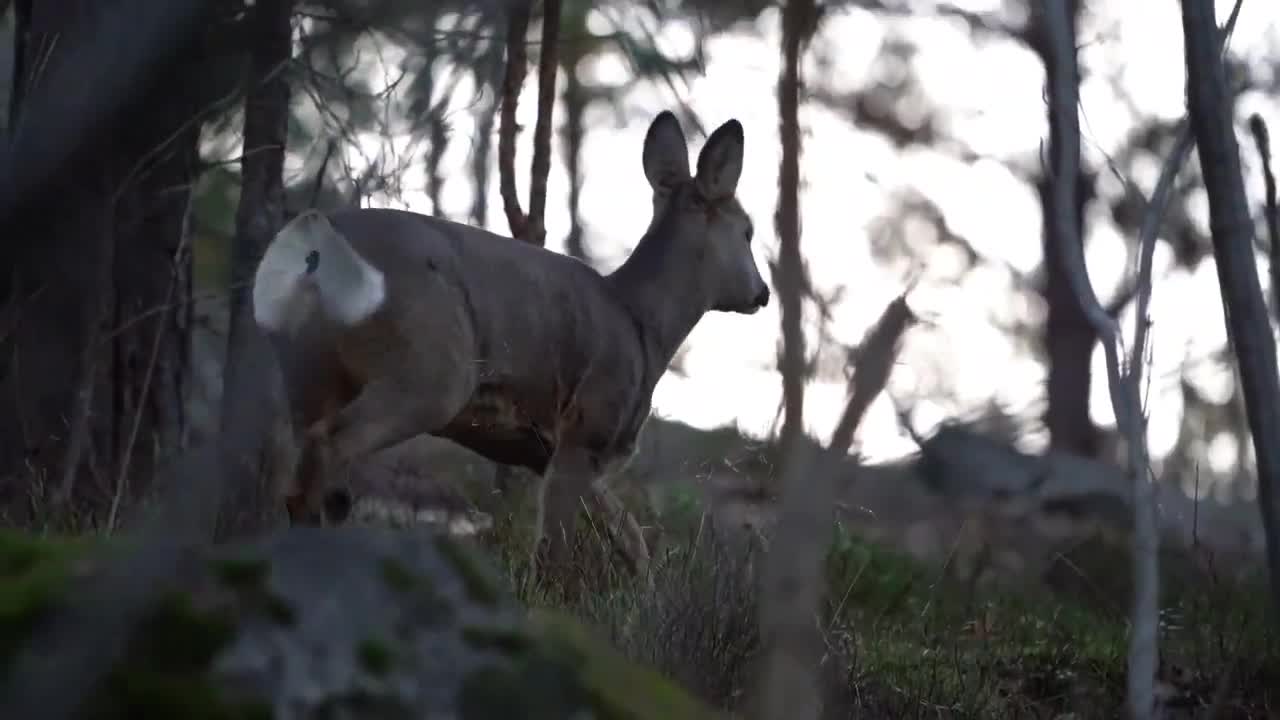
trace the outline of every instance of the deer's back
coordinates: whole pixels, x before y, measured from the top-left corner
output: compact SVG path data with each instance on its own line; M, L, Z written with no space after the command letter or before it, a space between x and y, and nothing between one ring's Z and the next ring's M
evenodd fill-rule
M542 470L558 443L570 442L585 446L607 461L629 452L648 413L654 378L645 364L635 324L595 270L573 258L461 224L404 211L359 209L335 212L330 219L357 251L387 276L388 311L372 321L381 327L362 329L367 338L360 342L379 351L386 338L413 343L427 352L457 353L472 360L475 372L469 378L421 378L420 382L473 382L470 400L452 423L436 432L495 460ZM406 391L431 392L429 386Z

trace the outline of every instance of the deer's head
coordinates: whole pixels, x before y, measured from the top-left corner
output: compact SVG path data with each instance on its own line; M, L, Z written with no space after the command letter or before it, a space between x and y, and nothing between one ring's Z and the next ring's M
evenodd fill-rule
M695 274L702 283L710 309L747 314L754 313L769 302L770 292L759 272L751 248L753 224L736 197L736 188L743 166L744 139L742 126L736 119L727 121L709 136L697 159L696 175L691 175L686 139L675 116L664 110L653 121L646 135L643 150L644 172L654 192L654 231L667 235L667 241L680 249L679 257L692 259Z

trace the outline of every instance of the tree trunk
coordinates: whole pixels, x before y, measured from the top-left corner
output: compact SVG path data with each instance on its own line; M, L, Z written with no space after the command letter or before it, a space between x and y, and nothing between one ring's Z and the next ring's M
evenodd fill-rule
M801 87L800 72L800 55L812 32L816 9L810 0L791 0L785 7L783 21L783 66L778 86L780 136L782 147L775 223L779 238L779 257L773 269L773 279L779 302L781 321L782 349L779 369L782 375L783 421L780 433L780 444L784 457L796 457L804 436L803 404L806 379L806 347L803 329L803 306L808 284L800 248L801 230L799 205L800 185L799 158L802 149L798 117Z
M1092 352L1099 339L1072 291L1057 248L1064 240L1052 220L1052 179L1057 171L1061 130L1053 113L1049 112L1049 142L1045 155L1048 160L1045 176L1037 185L1042 207L1045 283L1043 294L1047 307L1044 346L1048 373L1047 384L1047 405L1044 416L1052 448L1094 457L1099 450L1100 433L1089 415ZM1082 171L1077 180L1077 227L1084 227L1085 210L1094 193L1094 175ZM1047 57L1048 47L1042 31L1043 22L1036 22L1032 44L1044 63L1048 75L1057 71ZM1077 0L1071 6L1072 18L1078 18L1082 3Z
M191 44L141 89L126 122L95 128L111 142L86 142L35 198L16 210L14 226L26 231L12 241L27 244L0 281L0 473L19 480L16 496L0 498L0 505L29 507L12 501L31 491L39 498L60 484L92 515L143 490L161 453L171 451L183 436L187 338L184 323L189 294L190 260L181 243L192 182L198 168L198 91L190 80L200 59L201 44ZM14 95L23 100L13 114L20 122L27 101L58 90L42 82L75 52L65 40L78 25L98 22L99 10L87 0L52 0L30 5L19 64L23 71Z
M284 436L283 389L272 356L270 340L256 324L250 311L250 284L259 261L284 219L283 161L288 129L290 88L282 67L291 58L291 0L258 0L249 23L251 43L248 92L245 102L241 194L236 216L236 232L230 265L232 286L222 405L222 436L230 462L225 509L218 535L234 535L254 532L267 526L275 508L272 478L293 468L273 465L280 458L271 451L290 440Z
M1275 346L1256 268L1254 227L1242 177L1238 147L1233 125L1233 100L1228 88L1213 3L1202 0L1182 0L1189 115L1208 195L1211 233L1229 339L1237 359L1257 469L1258 501L1265 537L1273 604L1280 617L1280 487L1280 387Z

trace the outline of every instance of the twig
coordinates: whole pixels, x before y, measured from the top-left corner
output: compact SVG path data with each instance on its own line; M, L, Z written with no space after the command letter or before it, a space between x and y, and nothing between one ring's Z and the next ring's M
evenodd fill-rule
M529 196L529 203L524 240L539 245L545 245L545 210L547 190L547 181L550 169L552 118L556 95L556 78L558 67L558 40L561 22L561 0L543 0L542 41L539 60L539 82L537 106L537 116L534 133Z
M1139 233L1139 262L1136 285L1136 308L1133 346L1131 352L1128 371L1134 382L1140 382L1143 362L1143 355L1149 324L1147 316L1152 290L1152 270L1154 250L1160 226L1168 206L1174 181L1189 156L1194 146L1189 124L1184 120L1177 131L1174 147L1164 164L1151 197L1145 209Z
M122 498L126 494L128 473L132 454L140 427L155 369L158 364L159 354L163 339L167 334L169 324L161 316L154 335L148 364L145 371L129 433L121 456L112 500L106 522L105 532L108 536L113 532ZM166 293L166 304L171 304L178 288L181 275L182 258L185 253L189 233L183 231L178 248L175 250L169 284Z
M1118 325L1104 310L1090 284L1074 208L1080 157L1079 149L1078 84L1073 21L1065 3L1053 2L1044 4L1048 55L1054 66L1049 94L1052 110L1062 129L1052 181L1053 220L1059 227L1059 252L1073 292L1103 346L1112 404L1118 427L1127 440L1129 470L1135 493L1133 552L1134 587L1132 629L1128 662L1128 704L1131 717L1141 720L1152 717L1155 710L1154 684L1158 655L1158 539L1153 489L1148 478L1147 446L1137 377L1121 375L1119 346L1122 341ZM1149 293L1150 277L1138 276L1139 295ZM1134 357L1142 358L1142 347L1134 347Z
M89 419L96 383L97 360L100 342L113 340L123 329L106 334L102 330L109 304L114 268L114 255L115 233L108 230L103 233L103 246L96 279L98 292L89 310L90 319L86 328L83 354L68 439L62 462L62 474L55 502L62 503L71 500L89 426ZM189 128L220 108L228 105L235 96L235 91L215 100L180 124L179 128L143 153L132 165L113 193L109 203L113 220L115 210L124 194L140 180L147 165L174 144ZM175 286L171 284L161 311L174 307L173 298ZM119 487L112 503L113 513L119 499Z
M312 209L316 207L321 192L323 188L323 184L328 165L336 149L336 141L330 140L327 144L325 154L314 178L308 206Z
M509 12L506 39L507 57L503 83L499 125L498 156L500 193L512 236L520 238L525 236L526 219L521 207L515 177L515 158L516 112L519 94L527 71L527 50L525 42L530 18L532 0L527 3L513 2L509 7Z
M74 408L70 426L69 435L62 462L62 474L55 500L55 504L64 504L71 499L89 429L89 422L97 378L98 358L100 354L99 341L111 302L112 281L115 265L114 256L115 236L114 201L111 216L102 233L96 278L96 291L86 309L87 320Z
M855 431L872 401L887 384L896 354L894 347L906 330L917 321L906 302L906 295L901 295L890 303L859 348L854 365L852 388L847 405L832 436L829 448L844 455L852 445Z

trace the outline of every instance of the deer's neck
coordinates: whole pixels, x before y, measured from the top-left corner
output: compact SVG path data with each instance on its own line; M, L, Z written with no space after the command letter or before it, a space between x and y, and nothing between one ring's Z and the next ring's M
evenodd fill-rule
M644 237L628 259L608 278L614 290L626 306L641 330L641 341L650 360L656 364L657 375L661 375L685 339L710 306L704 286L696 274L699 263L687 250L683 251L663 233L651 232Z

